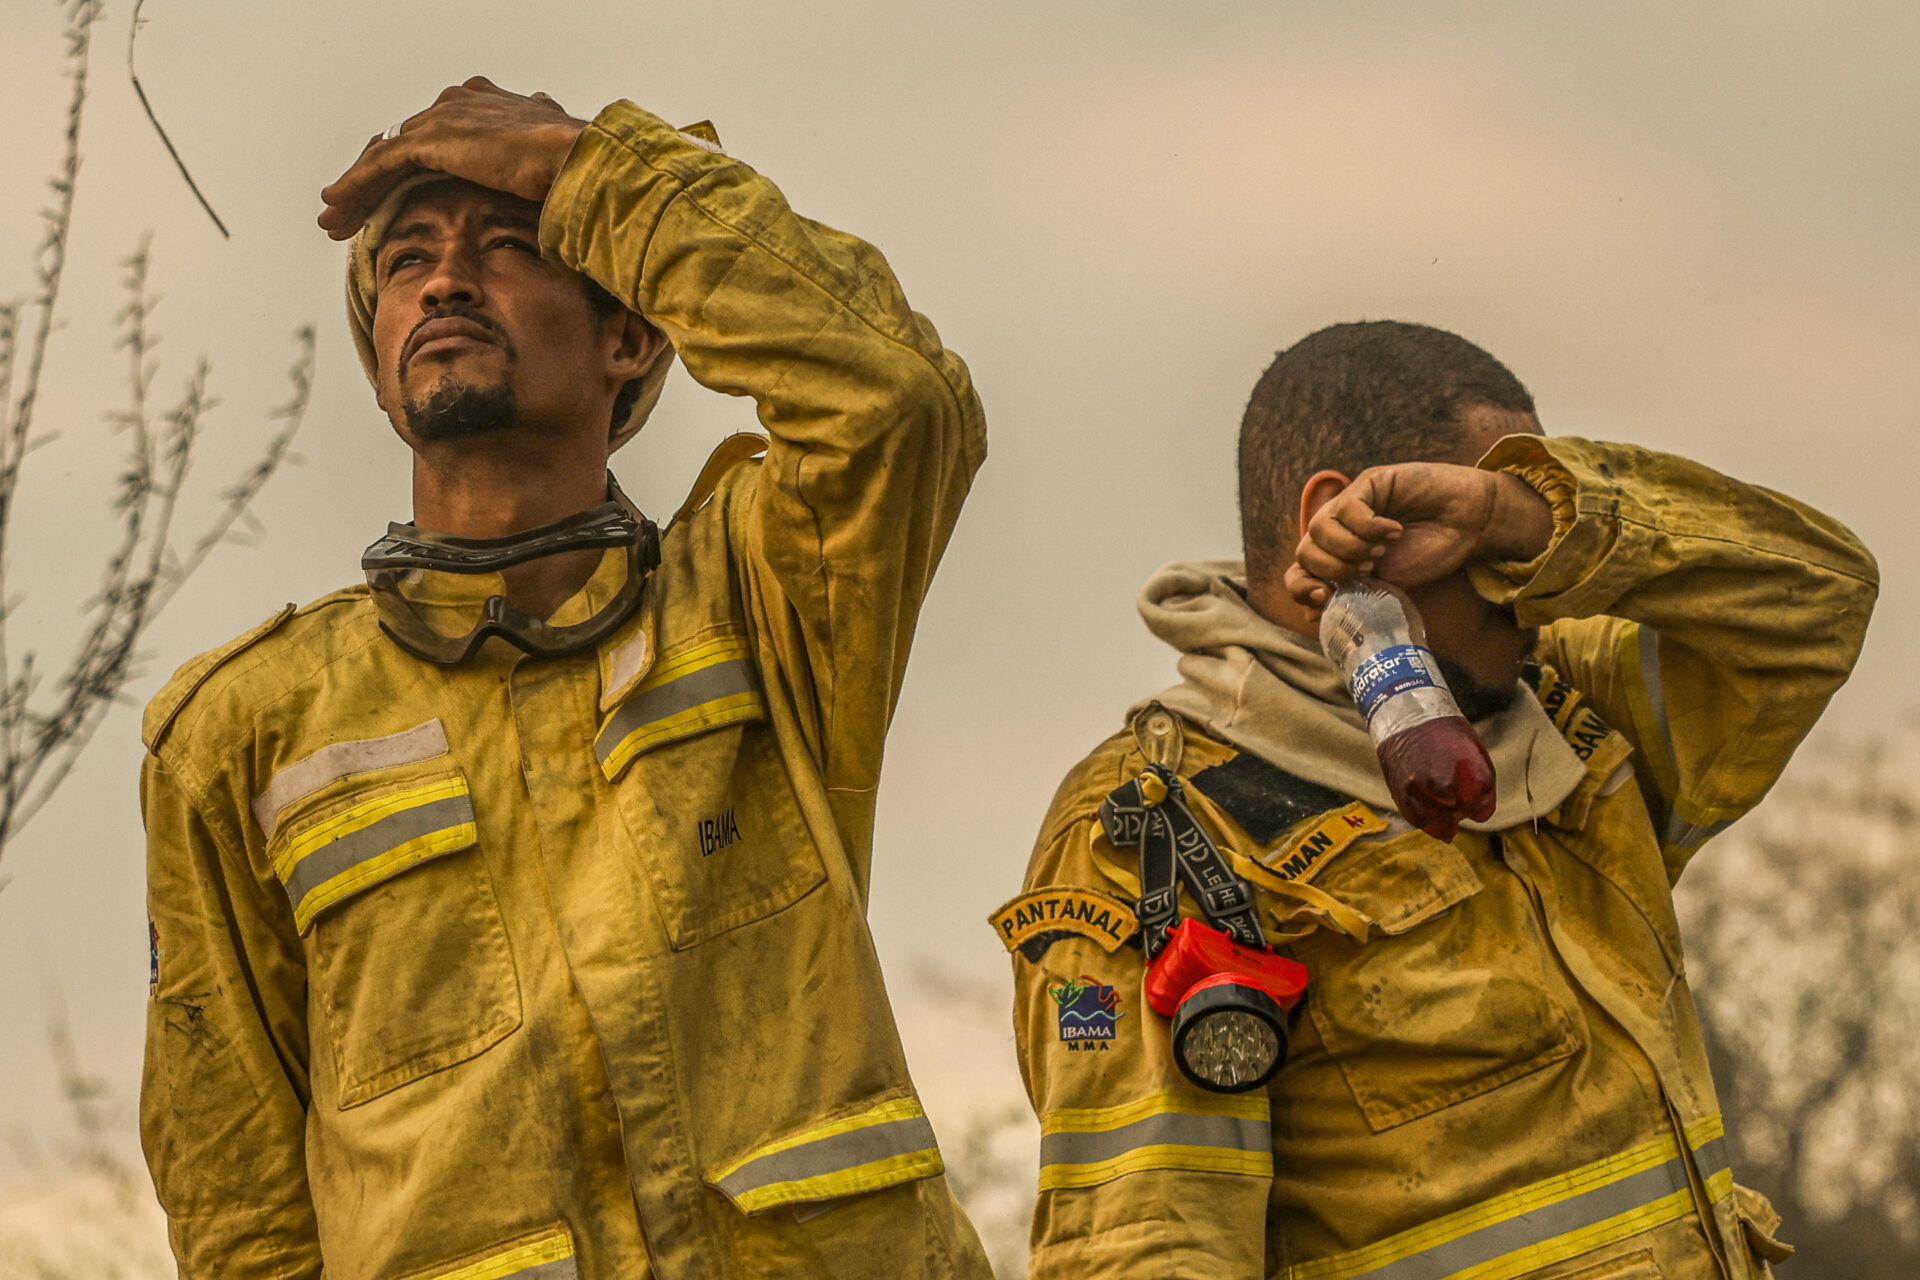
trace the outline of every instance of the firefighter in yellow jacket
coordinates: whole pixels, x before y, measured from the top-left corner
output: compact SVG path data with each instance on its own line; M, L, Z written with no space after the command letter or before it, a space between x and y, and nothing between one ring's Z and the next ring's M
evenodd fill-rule
M1648 448L1542 436L1526 389L1492 357L1454 334L1386 321L1323 329L1279 356L1253 393L1240 439L1244 561L1167 565L1139 601L1148 627L1178 651L1180 679L1070 773L1046 817L1023 893L993 919L1014 960L1018 1054L1042 1131L1033 1280L1162 1277L1300 1280L1751 1280L1788 1254L1767 1201L1736 1182L1687 980L1670 889L1701 845L1762 797L1855 660L1877 586L1874 561L1842 526L1792 500ZM1404 587L1424 614L1431 648L1496 767L1497 810L1443 844L1397 814L1361 717L1316 637L1328 585L1367 572ZM1271 1049L1280 1039L1256 1012L1201 1036L1213 1004L1153 1011L1141 933L1152 929L1156 890L1178 895L1182 931L1248 929L1309 976L1277 1075L1222 1074L1216 1054ZM1151 857L1139 821L1155 804L1181 859L1179 878Z
M376 140L324 197L323 227L351 245L349 299L354 334L382 407L414 454L413 514L367 550L367 583L293 609L183 668L147 711L144 794L155 961L142 1106L144 1142L183 1277L347 1280L759 1276L988 1276L905 1068L864 916L880 753L921 601L985 446L981 412L965 368L907 303L876 249L792 213L777 190L698 126L683 133L624 101L586 123L475 78ZM703 386L753 398L771 442L740 436L723 446L682 512L660 531L611 486L606 455L640 427L674 355Z

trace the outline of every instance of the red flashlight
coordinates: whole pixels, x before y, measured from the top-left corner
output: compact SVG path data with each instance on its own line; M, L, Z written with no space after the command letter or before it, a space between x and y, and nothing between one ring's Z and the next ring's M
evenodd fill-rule
M1147 971L1144 991L1153 1010L1173 1019L1172 1037L1175 1062L1192 1083L1215 1092L1247 1092L1266 1084L1285 1062L1288 1050L1288 1013L1302 1000L1309 976L1303 965L1265 949L1241 944L1192 917L1180 920Z

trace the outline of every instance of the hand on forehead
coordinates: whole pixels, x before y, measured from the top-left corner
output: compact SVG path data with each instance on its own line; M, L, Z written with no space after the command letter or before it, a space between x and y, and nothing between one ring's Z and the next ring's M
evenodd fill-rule
M396 187L423 170L440 173L541 203L586 122L573 118L544 93L524 96L502 90L483 77L476 77L443 91L429 108L407 119L399 128L373 137L353 165L321 192L325 208L317 221L334 240L355 236Z

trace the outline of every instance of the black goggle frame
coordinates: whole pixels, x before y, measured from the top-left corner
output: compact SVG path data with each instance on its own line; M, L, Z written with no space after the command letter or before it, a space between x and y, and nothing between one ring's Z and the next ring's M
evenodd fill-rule
M361 564L373 589L383 631L410 654L438 665L456 665L469 659L490 636L497 636L535 658L554 658L577 652L601 642L631 616L640 603L648 577L661 561L658 528L635 508L609 475L609 500L590 509L523 533L492 539L469 538L423 530L409 524L395 523L363 553ZM626 548L628 570L620 589L606 607L578 623L554 627L518 609L498 594L486 598L474 627L461 637L447 636L426 624L399 588L399 578L415 570L471 575L490 574L548 555L597 548Z

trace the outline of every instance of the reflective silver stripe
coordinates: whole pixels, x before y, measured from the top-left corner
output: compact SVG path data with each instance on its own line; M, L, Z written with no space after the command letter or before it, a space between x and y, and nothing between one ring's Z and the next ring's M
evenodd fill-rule
M470 795L458 794L397 812L319 848L293 865L286 880L286 891L296 911L308 893L354 866L391 850L407 841L437 831L476 821Z
M1670 801L1677 805L1680 782L1680 764L1670 725L1659 664L1660 635L1654 627L1638 624L1640 676L1656 726L1662 739L1668 759L1673 762L1676 794ZM1731 819L1702 824L1688 822L1676 813L1670 813L1664 828L1664 845L1682 848L1696 848L1731 825Z
M1694 1149L1696 1166L1703 1181L1720 1172L1730 1170L1731 1162L1726 1140L1724 1136L1709 1140Z
M429 760L447 754L449 747L442 723L437 717L414 728L380 738L340 742L329 745L276 773L253 803L253 811L263 832L270 838L274 833L281 813L289 805L335 781L357 773Z
M611 717L596 739L595 751L598 761L604 764L624 739L651 723L726 696L754 692L757 688L752 665L747 659L731 659L695 670L627 700Z
M1262 1119L1227 1116L1157 1113L1113 1129L1096 1132L1055 1132L1042 1135L1040 1161L1042 1165L1093 1164L1110 1160L1142 1147L1174 1145L1211 1147L1265 1154L1273 1150L1270 1124Z
M1696 848L1731 825L1731 819L1704 824L1692 824L1674 815L1668 819L1665 829L1665 841L1667 845L1683 848Z
M502 1280L578 1280L579 1273L575 1259L568 1257L534 1265L507 1274Z
M828 1175L891 1157L935 1149L936 1141L932 1126L924 1116L914 1116L867 1126L814 1140L751 1160L713 1185L734 1200L758 1188Z
M1471 1268L1597 1224L1690 1188L1682 1157L1583 1193L1487 1226L1447 1242L1364 1271L1342 1273L1353 1280L1447 1280Z
M1656 724L1670 757L1677 761L1669 722L1659 664L1659 632L1651 626L1637 624L1640 677Z

